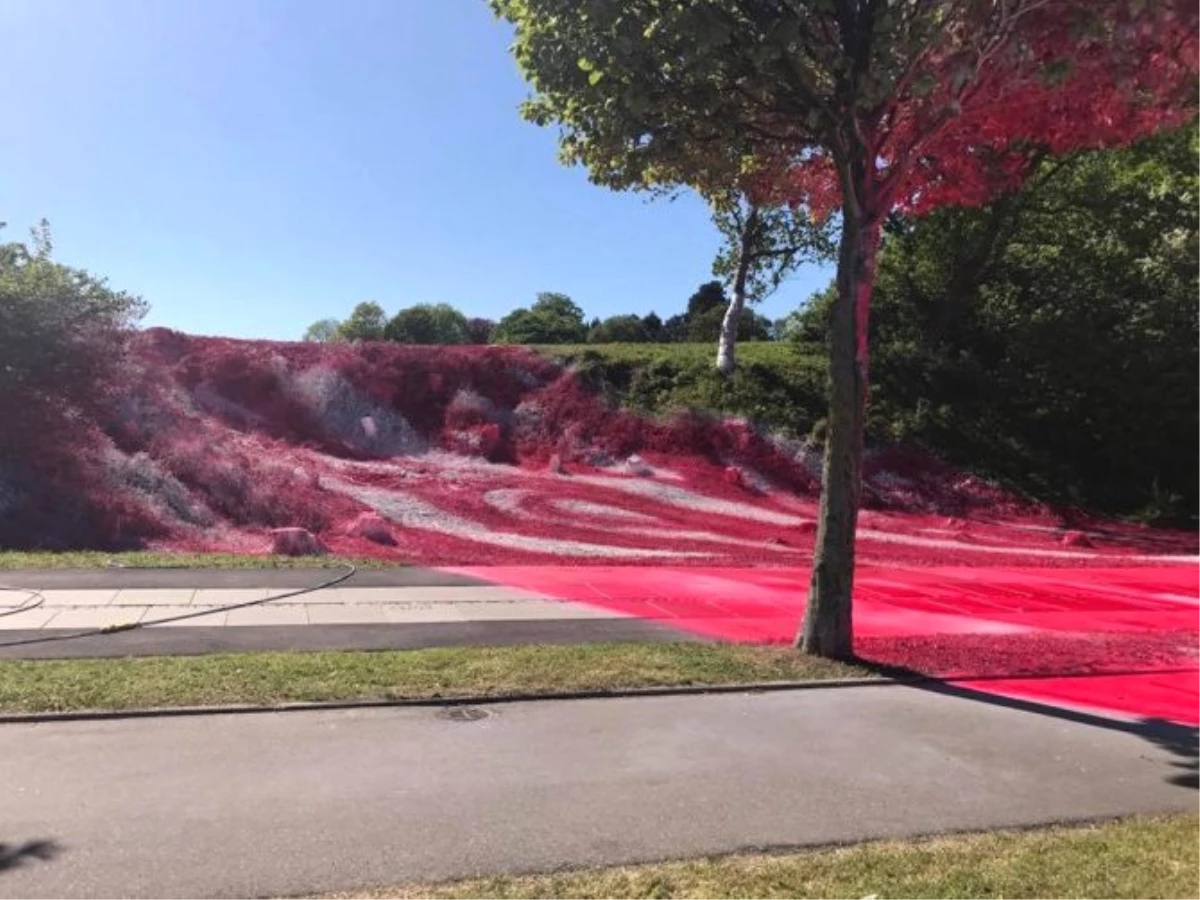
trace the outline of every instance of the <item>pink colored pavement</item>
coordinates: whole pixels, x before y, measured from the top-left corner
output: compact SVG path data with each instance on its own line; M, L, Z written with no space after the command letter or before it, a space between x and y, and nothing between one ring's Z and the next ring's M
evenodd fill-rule
M1130 716L1160 718L1188 724L1199 724L1200 682L1197 654L1200 572L1194 565L1164 567L1065 569L1023 568L862 568L857 575L855 607L856 652L865 659L941 677L970 689L1061 705L1083 707ZM785 643L791 641L802 615L809 574L808 568L716 568L621 566L498 566L457 568L450 570L663 623L703 637L747 643Z

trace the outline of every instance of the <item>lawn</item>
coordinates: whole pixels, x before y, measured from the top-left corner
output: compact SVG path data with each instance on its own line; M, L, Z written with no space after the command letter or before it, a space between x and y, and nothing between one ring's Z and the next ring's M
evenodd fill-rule
M776 854L746 854L718 858L538 875L493 877L436 885L414 885L337 895L341 897L518 898L930 897L936 898L1035 897L1197 897L1200 832L1195 814L1013 832L996 832L919 840L870 843L839 848Z
M669 686L714 685L867 677L871 673L853 666L810 657L782 648L690 643L619 644L441 648L404 651L224 654L207 656L25 661L0 660L0 711L10 713L249 704L264 705L318 701L449 698L468 696L491 697L522 693L565 693Z
M350 564L360 568L392 568L407 564L392 560L354 557L258 555L226 553L194 553L163 551L135 551L113 552L89 550L69 551L7 551L0 551L0 571L48 568L201 568L234 569L335 568Z

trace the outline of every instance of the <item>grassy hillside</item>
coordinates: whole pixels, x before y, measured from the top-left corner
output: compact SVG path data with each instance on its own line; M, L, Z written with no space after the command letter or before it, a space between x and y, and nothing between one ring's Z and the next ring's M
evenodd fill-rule
M721 377L714 367L715 347L709 343L568 345L537 347L544 354L573 364L587 385L602 392L610 403L645 413L660 414L679 409L703 410L746 417L793 437L806 437L825 414L826 367L823 347L799 348L787 342L749 342L738 346L739 368L730 379Z

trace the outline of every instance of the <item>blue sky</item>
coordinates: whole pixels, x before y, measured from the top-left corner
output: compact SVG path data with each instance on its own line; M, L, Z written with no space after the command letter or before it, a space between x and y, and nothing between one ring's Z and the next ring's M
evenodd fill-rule
M12 240L43 216L51 220L59 260L107 275L114 286L142 294L152 306L147 322L197 333L292 339L318 317L343 317L359 300L377 300L389 313L416 302L450 302L468 314L497 318L543 289L568 293L592 315L680 311L695 286L708 278L717 239L701 203L689 196L664 204L591 186L582 171L558 165L554 132L521 121L516 108L527 92L507 51L510 36L481 0L4 0L0 5L0 32L7 36L0 72L9 88L0 147L0 215ZM784 314L829 280L829 269L804 267L761 310L773 318Z

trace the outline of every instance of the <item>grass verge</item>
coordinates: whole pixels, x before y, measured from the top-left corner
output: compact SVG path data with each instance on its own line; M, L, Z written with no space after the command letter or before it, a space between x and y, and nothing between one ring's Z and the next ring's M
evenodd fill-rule
M102 551L0 551L0 571L24 569L93 568L127 567L132 568L207 568L232 569L336 568L348 563L360 568L392 568L407 565L399 561L358 557L255 555L227 553L190 553L159 551L106 552Z
M808 657L783 648L686 643L550 645L474 647L372 652L256 653L177 657L22 661L0 660L0 711L11 713L244 704L270 705L291 702L373 699L415 699L612 690L642 687L727 684L868 676L869 672L849 665Z
M488 878L436 885L410 886L335 895L339 897L520 898L928 897L933 898L1036 897L1197 897L1200 829L1195 814L1169 817L1132 819L1093 825L951 836L925 840L870 843L833 849L773 855L759 854L541 875Z

